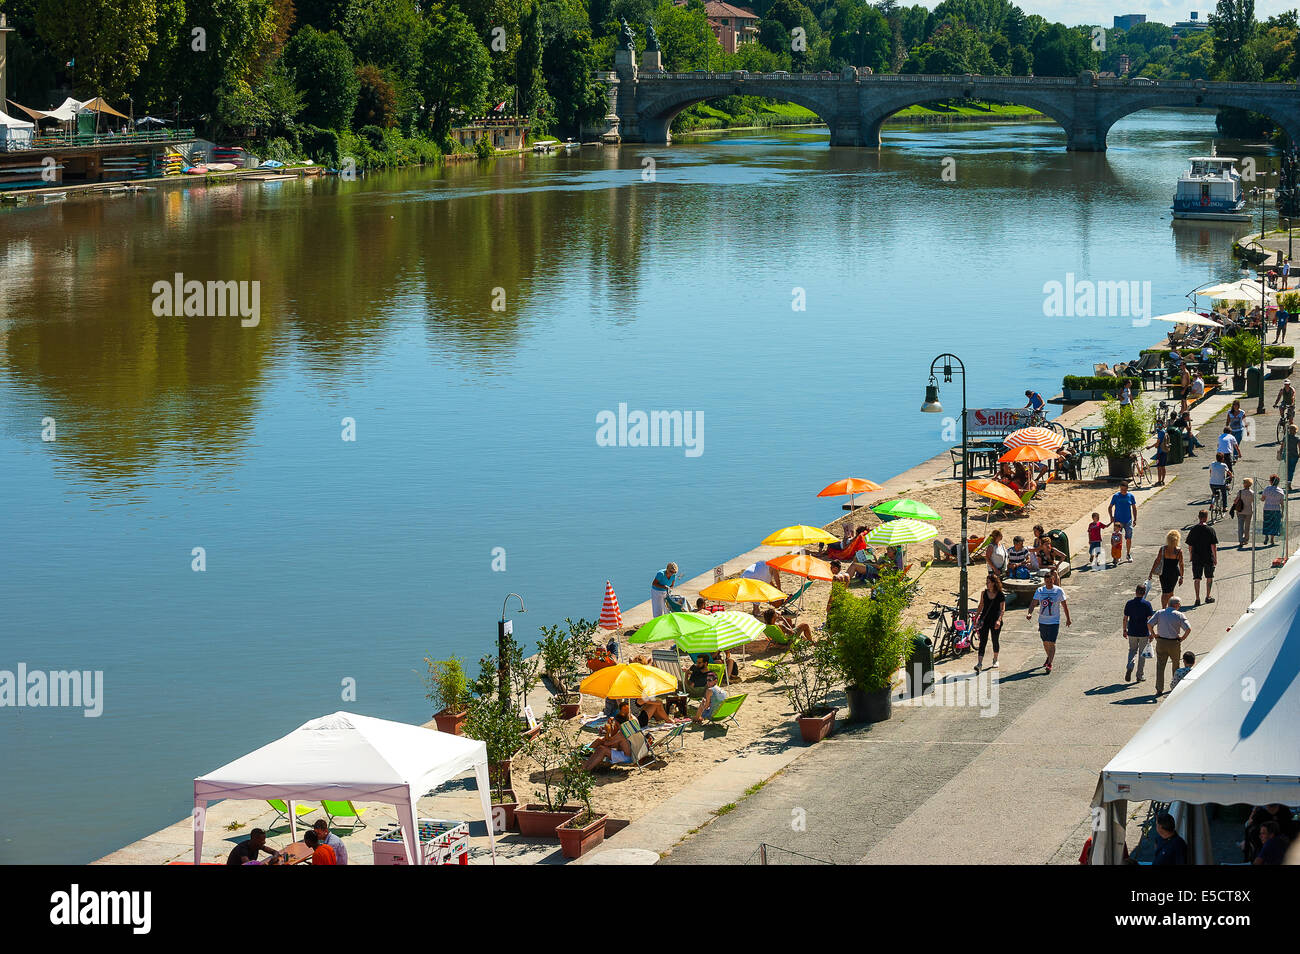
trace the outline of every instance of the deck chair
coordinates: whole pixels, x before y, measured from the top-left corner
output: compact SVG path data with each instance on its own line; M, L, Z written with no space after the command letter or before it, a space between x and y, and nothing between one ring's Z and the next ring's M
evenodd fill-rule
M782 665L790 654L790 650L788 649L776 658L767 660L755 660L753 666L766 675L770 675L781 665Z
M825 557L827 561L836 560L843 562L851 562L857 553L867 548L865 532L859 532L853 539L847 549L834 546L829 546L826 551Z
M730 684L726 674L726 663L715 664L709 663L707 668L716 675L718 683L722 685Z
M357 829L368 827L362 817L367 808L357 809L352 801L335 801L321 800L321 809L326 815L327 823L330 828L341 827ZM347 826L341 826L336 823L336 818L352 818L352 823Z
M789 635L785 634L776 624L770 624L764 627L763 635L768 640L769 647L782 647L788 649L793 647L798 641L797 636L793 634Z
M280 799L267 799L267 803L277 812L277 817L267 825L268 829L277 826L281 821L289 823L287 802ZM300 819L316 810L315 806L300 803L295 805L295 816Z
M784 601L778 607L779 611L785 615L798 615L801 611L791 605L796 601L800 599L803 595L811 586L813 581L810 579L805 581L794 593L788 595Z
M686 693L685 675L681 667L680 655L676 649L665 650L657 649L652 651L651 658L652 665L672 675L677 681L677 692Z
M648 750L654 761L659 762L667 762L667 756L672 754L674 750L680 751L684 748L685 736L685 729L689 722L675 724L666 731L644 735Z
M720 705L715 713L709 717L709 723L715 725L722 725L732 722L738 723L737 714L749 694L741 694L734 696L730 696Z

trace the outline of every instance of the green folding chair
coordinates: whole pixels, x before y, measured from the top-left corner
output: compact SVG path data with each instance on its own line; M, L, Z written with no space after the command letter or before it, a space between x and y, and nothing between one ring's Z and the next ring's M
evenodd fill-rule
M734 696L728 697L709 718L710 724L721 725L731 722L738 723L737 714L749 694L741 694Z
M367 808L357 809L352 801L332 801L322 800L321 807L327 818L327 823L330 828L341 827L356 829L368 827L362 817ZM352 822L347 826L337 825L336 818L351 818Z
M283 799L267 799L267 803L277 812L277 817L268 824L267 828L272 828L283 822L289 824L288 805ZM315 806L298 803L295 807L295 816L300 819L316 810Z

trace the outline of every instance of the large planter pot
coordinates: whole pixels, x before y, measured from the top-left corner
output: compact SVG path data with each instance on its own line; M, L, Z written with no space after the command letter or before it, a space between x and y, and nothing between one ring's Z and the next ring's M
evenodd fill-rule
M849 719L853 722L880 722L890 719L892 711L891 689L867 691L851 686L846 688L846 696L848 700L850 713Z
M1235 391L1241 392L1245 390L1246 386L1246 377L1244 373L1234 373L1232 376L1232 389Z
M569 693L562 697L560 705L560 715L562 719L570 719L578 716L580 712L581 697L581 693Z
M500 835L517 828L515 815L518 805L517 800L512 789L506 789L504 793L505 800L499 802L494 800L492 804L494 834Z
M1129 479L1132 475L1132 469L1133 463L1130 458L1125 458L1107 457L1109 477L1113 479Z
M813 744L825 738L833 731L836 713L834 709L827 708L800 715L796 719L803 741L809 744Z
M574 827L579 816L575 816L557 827L556 834L559 839L563 855L568 858L577 858L604 841L606 814L594 814L583 827Z
M577 807L566 807L553 812L547 811L545 805L529 804L515 809L514 817L521 835L527 837L540 837L545 838L554 837L558 826L571 818L581 810Z
M467 716L467 711L451 713L444 711L437 713L434 717L438 731L456 735L462 735L462 726Z
M1062 396L1065 401L1073 403L1080 403L1086 401L1092 400L1093 391L1084 389L1063 388Z

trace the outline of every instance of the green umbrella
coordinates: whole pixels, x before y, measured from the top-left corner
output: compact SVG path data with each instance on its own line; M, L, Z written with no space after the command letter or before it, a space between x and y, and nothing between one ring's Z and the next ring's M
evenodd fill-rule
M685 634L677 638L677 647L688 654L714 653L733 648L761 637L765 627L760 621L745 612L729 611L706 617L713 622L709 631Z
M872 508L873 512L882 517L888 516L892 519L941 520L940 515L931 507L923 503L909 499L899 499L884 502Z
M882 524L869 532L866 539L870 545L895 546L926 541L937 536L938 530L932 525L911 519L897 519Z
M641 644L675 640L694 633L710 632L715 626L710 616L688 612L665 614L655 618L638 629L628 640L630 644Z

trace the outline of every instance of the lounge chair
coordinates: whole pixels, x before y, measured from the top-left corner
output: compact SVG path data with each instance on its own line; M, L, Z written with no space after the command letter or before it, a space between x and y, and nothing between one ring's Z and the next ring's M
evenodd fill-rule
M282 821L288 824L288 804L282 799L267 799L267 803L277 812L277 816L266 828L273 828ZM316 810L316 806L299 803L295 805L295 815L300 819Z
M788 649L779 656L773 659L763 660L755 660L753 666L761 672L765 674L772 674L786 659L790 654L790 650Z
M805 581L794 593L788 595L784 601L778 605L779 611L786 615L798 615L800 611L792 606L795 601L800 599L811 586L813 581L810 579Z
M826 561L835 560L843 562L848 562L853 560L856 554L867 547L865 536L865 532L859 532L850 543L849 547L843 548L831 546L827 548L825 555Z
M665 731L652 732L644 735L648 750L654 761L666 762L666 756L671 755L674 750L680 751L684 748L685 736L685 728L689 725L688 721L676 723Z
M709 723L715 725L723 725L730 722L738 722L737 714L749 694L741 694L734 696L730 696L720 704L717 710L708 719Z
M715 664L710 663L707 668L715 674L719 684L728 684L729 680L727 679L725 663Z
M651 658L652 665L674 676L677 681L677 691L686 693L685 675L681 667L680 655L676 649L663 650L657 649L652 651Z
M357 809L352 801L335 801L321 800L321 808L327 818L327 823L331 829L338 827L347 827L357 829L368 827L362 817L367 808ZM336 818L352 818L350 826L341 826L337 824Z
M791 648L797 643L798 639L795 634L786 635L777 624L770 624L765 626L763 635L767 640L770 647L782 647L787 649Z

